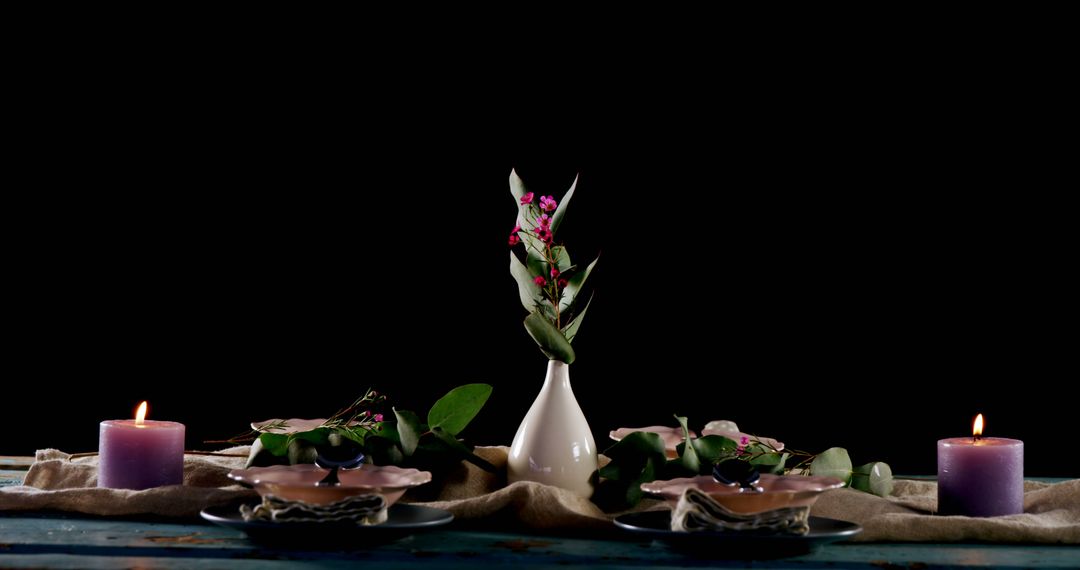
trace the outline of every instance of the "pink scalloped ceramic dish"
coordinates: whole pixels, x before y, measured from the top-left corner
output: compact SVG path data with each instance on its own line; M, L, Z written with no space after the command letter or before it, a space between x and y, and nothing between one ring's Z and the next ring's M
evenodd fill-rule
M762 512L787 507L811 506L824 491L843 487L843 482L834 478L815 476L803 476L762 474L757 484L761 488L761 492L745 491L737 486L730 486L719 483L709 476L702 476L650 482L641 484L641 489L646 492L659 495L673 505L677 503L683 492L689 487L696 487L732 511L747 514Z
M231 471L228 475L231 479L253 486L260 495L272 495L288 500L302 501L314 504L326 504L336 502L356 495L375 494L383 496L388 506L397 501L407 489L429 482L431 478L431 473L414 469L391 466L377 466L366 464L357 469L339 470L338 475L341 485L320 487L316 484L327 475L328 470L311 464L284 466L256 467Z
M746 437L750 442L758 442L777 451L782 451L784 448L784 443L773 438L757 436L738 431L730 431L706 428L702 430L702 436L716 435L723 436L738 442L740 441L742 437Z
M629 428L625 427L614 430L609 433L609 437L613 440L618 441L630 434L637 431L659 434L665 444L665 450L668 457L673 458L678 456L676 449L683 440L683 433L681 427L655 426ZM783 450L784 443L772 438L755 436L741 432L724 429L711 428L707 426L702 432L703 436L714 435L719 435L739 442L742 437L747 437L750 442L758 442L777 451ZM697 434L691 430L690 434L691 438L696 438ZM723 422L733 425L731 422Z

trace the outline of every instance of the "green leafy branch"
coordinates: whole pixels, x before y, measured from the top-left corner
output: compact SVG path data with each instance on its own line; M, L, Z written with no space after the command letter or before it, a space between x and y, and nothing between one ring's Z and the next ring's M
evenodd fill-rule
M492 386L485 384L469 384L453 389L437 401L428 412L424 423L413 411L393 409L394 421L383 421L381 414L372 413L370 406L384 401L385 397L369 390L350 405L308 429L306 425L289 425L285 420L259 425L248 460L248 466L257 465L313 463L320 447L354 446L375 464L405 466L437 471L448 468L464 459L490 471L495 470L492 465L474 454L471 447L457 438L481 410L492 392ZM240 439L235 438L229 443L238 443Z
M712 474L713 467L722 461L731 460L747 461L762 473L826 476L837 478L852 488L882 496L888 496L892 490L892 473L888 465L879 461L853 467L846 449L835 447L818 454L789 449L778 450L765 439L752 439L744 444L720 435L708 435L696 438L691 438L686 417L675 416L683 432L683 440L676 448L676 457L668 458L663 439L656 433L639 431L630 433L603 452L611 461L599 470L601 481L593 500L603 507L612 510L635 505L645 496L640 484L652 481Z

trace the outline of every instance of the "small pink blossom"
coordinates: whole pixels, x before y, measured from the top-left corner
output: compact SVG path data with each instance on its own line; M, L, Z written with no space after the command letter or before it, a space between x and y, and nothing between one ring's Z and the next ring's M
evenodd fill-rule
M553 233L549 229L539 228L534 228L534 232L540 239L546 243L550 243L553 238Z
M526 205L532 203L534 197L534 193L528 192L523 195L520 199L520 205Z
M533 279L535 284L542 287L546 286L547 282L545 278L542 276L538 276Z
M561 289L566 287L568 283L567 279L558 279L557 283L557 287Z
M560 273L558 269L554 267L552 267L550 271L551 277L553 279L558 278L558 277Z
M540 206L543 210L548 211L556 210L557 204L553 198L553 196L542 196L540 199Z
M375 422L380 422L384 421L384 416L381 414L375 414L373 418Z
M514 246L521 242L521 241L520 237L516 234L511 234L509 237L509 244L510 246Z
M549 228L552 220L546 213L541 215L538 219L539 226L545 230Z
M742 436L737 446L736 452L739 454L743 454L745 449L749 443L749 438L746 436Z
M521 229L520 225L515 225L511 232L511 234L516 234L521 231Z

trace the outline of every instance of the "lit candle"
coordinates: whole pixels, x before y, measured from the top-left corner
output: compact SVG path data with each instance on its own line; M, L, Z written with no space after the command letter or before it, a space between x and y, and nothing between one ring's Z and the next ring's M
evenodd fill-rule
M139 490L159 486L183 484L183 468L185 425L175 422L145 420L147 401L140 404L134 420L114 420L102 421L100 425L98 487Z
M1023 442L1015 439L982 437L983 427L983 417L981 413L976 417L973 427L973 437L938 440L938 513L944 515L959 515L983 517L1023 513Z

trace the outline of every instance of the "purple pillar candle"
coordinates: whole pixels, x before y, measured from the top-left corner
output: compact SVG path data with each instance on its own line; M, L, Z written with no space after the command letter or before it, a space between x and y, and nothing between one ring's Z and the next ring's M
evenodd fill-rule
M944 515L958 515L984 517L1018 514L1023 513L1023 441L1003 438L981 438L970 437L938 440L938 513ZM981 432L981 415L976 421L977 432Z
M100 423L98 487L138 490L167 485L183 484L183 469L185 426L178 422L144 420L140 418L135 420L108 420ZM140 413L145 414L145 402L140 407Z

